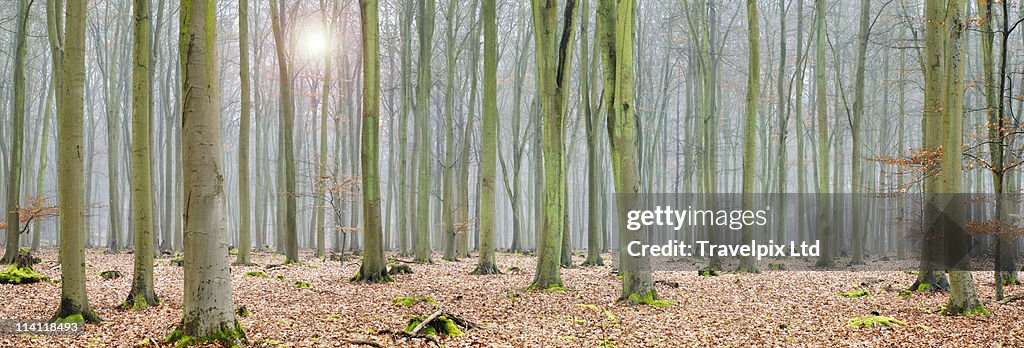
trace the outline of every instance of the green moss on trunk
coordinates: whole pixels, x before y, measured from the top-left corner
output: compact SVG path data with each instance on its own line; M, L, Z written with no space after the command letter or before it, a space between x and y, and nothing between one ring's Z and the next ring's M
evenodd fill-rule
M179 329L174 330L164 339L163 343L167 344L171 344L176 348L181 348L212 343L222 346L234 346L240 343L246 343L247 339L245 331L237 321L233 328L225 328L218 332L202 337L194 337L186 334L183 330Z

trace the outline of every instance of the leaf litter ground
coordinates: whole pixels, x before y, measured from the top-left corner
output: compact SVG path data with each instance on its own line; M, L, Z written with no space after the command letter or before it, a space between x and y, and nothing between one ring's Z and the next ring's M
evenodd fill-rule
M1001 304L994 301L992 272L974 272L978 290L993 316L948 317L937 314L947 300L947 294L902 294L916 276L907 272L812 272L774 271L757 274L726 274L716 277L700 277L694 272L656 272L658 293L673 304L663 307L619 304L620 281L610 267L577 267L561 272L567 290L546 292L526 291L537 259L519 254L498 254L498 262L505 275L474 276L475 259L412 265L414 274L395 275L395 283L374 285L354 284L347 281L358 269L357 259L344 263L316 259L304 252L303 263L266 269L267 265L282 263L284 257L268 253L255 253L252 266L232 266L233 292L236 307L245 306L251 315L238 318L248 334L250 347L294 346L299 347L357 346L359 342L373 342L385 347L396 345L391 332L400 332L413 316L428 316L437 305L485 327L454 336L436 339L446 347L491 346L499 347L548 346L590 347L771 346L1024 346L1024 300ZM158 259L155 270L156 290L163 304L140 311L118 310L130 287L133 255L88 251L86 268L90 304L105 322L88 326L84 334L67 336L0 335L0 347L53 346L100 347L151 346L173 330L181 316L183 268L171 265L169 258ZM0 285L0 320L47 320L57 306L60 288L49 281L25 285ZM892 317L908 325L882 327L854 328L847 325L851 319L874 315ZM60 279L54 249L38 253L43 262L34 267L45 277ZM126 276L105 281L99 273L114 269ZM395 298L416 296L437 301L414 301L400 305ZM428 340L412 339L400 346L434 346ZM840 294L863 289L872 295L852 298ZM1007 287L1008 296L1024 293L1024 286ZM296 288L297 282L306 282L312 287ZM267 276L252 276L262 270Z

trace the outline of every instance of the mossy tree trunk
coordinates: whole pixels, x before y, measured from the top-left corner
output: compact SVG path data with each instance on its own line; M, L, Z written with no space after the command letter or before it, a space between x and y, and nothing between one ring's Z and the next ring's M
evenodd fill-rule
M759 18L756 0L747 0L746 5L748 25L748 52L749 58L747 80L747 90L743 131L744 142L743 155L742 188L742 204L745 211L757 210L754 206L754 187L756 144L755 131L758 117L760 65L759 30ZM743 272L758 273L753 256L742 256L740 260L738 271ZM750 244L753 239L753 226L747 225L742 228L741 234L742 244Z
M947 29L943 22L945 18L945 1L929 0L925 5L926 24L925 29L925 47L923 54L924 99L922 124L923 136L923 149L934 152L942 145L940 142L941 122L945 114L946 101L945 88L946 79L944 47L946 43L945 33ZM939 223L935 222L941 214L935 193L939 192L939 179L934 175L926 175L923 181L924 192L923 215L923 241L921 249L920 267L917 279L910 290L925 292L929 291L948 290L949 286L945 275L938 265L942 263L941 257L944 246ZM941 169L936 162L925 168L927 173L938 173Z
M143 308L160 304L153 285L154 231L152 196L150 125L151 115L150 104L151 93L150 74L150 0L134 0L134 39L132 73L132 191L134 226L135 235L134 242L134 270L131 289L124 305L133 308Z
M946 2L944 25L929 25L926 29L926 45L942 41L927 39L930 29L932 36L946 34L942 53L944 57L942 66L946 79L940 88L944 88L945 101L936 112L925 114L933 118L935 128L937 140L942 149L941 168L937 190L939 207L943 207L936 227L942 228L944 234L946 263L949 269L950 297L944 313L948 315L968 315L987 313L979 300L970 267L969 247L970 239L963 226L966 217L962 201L962 175L964 98L965 32L968 23L965 14L966 0ZM926 5L926 14L928 21L937 20L941 9L937 1L929 1Z
M184 287L181 322L177 332L197 342L209 340L223 340L232 345L245 336L236 320L232 296L231 278L228 260L227 228L226 224L223 151L221 144L216 55L216 13L214 0L185 0L181 2L180 19L179 54L183 67L182 161L184 194L186 198L184 216ZM173 333L168 341L176 341Z
M16 39L15 47L13 89L14 105L12 118L10 162L7 185L7 220L9 225L6 231L6 251L0 262L5 263L11 263L18 256L20 243L20 217L19 210L21 194L21 188L25 114L26 110L25 101L26 88L25 74L27 47L28 24L31 0L19 0Z
M89 307L85 284L85 240L87 216L84 191L84 177L83 142L85 62L86 0L67 0L65 11L66 18L64 38L61 77L62 82L58 128L58 203L61 208L59 261L61 265L61 298L59 307L50 321L75 319L79 317L86 322L98 322L102 320Z
M416 234L414 250L415 255L414 260L420 262L431 263L430 216L431 169L430 152L430 121L429 104L431 85L431 68L432 42L436 4L435 0L418 0L419 10L418 16L419 44L418 76L416 102L416 148L418 152L418 176L416 224Z
M624 221L628 212L638 200L642 184L638 166L637 147L639 138L634 101L634 52L636 9L636 0L613 0L600 0L598 6L598 31L602 56L606 63L604 71L605 95L612 93L613 111L607 114L607 123L612 167L615 189L619 199L616 205L620 221ZM645 299L652 300L658 297L653 284L649 257L632 257L625 248L629 241L638 241L643 244L647 241L646 230L638 230L620 229L620 272L623 286L620 299L636 304ZM611 65L614 69L607 69Z
M497 106L497 63L496 0L482 0L481 6L481 19L483 27L484 44L483 49L484 62L483 73L483 105L481 133L480 174L481 184L480 203L480 248L477 268L471 273L480 275L497 274L501 273L496 264L495 249L495 228L496 216L495 189L497 158L498 111Z
M379 130L380 108L379 25L378 4L377 0L359 0L362 35L363 77L361 162L362 207L364 229L362 234L363 242L362 265L352 281L375 283L391 281L387 268L382 239L379 174Z
M542 226L538 243L538 260L537 269L531 287L539 289L562 288L562 281L560 276L565 198L564 193L564 155L563 98L568 82L568 76L575 31L575 22L577 13L575 0L567 0L563 10L564 15L563 27L559 34L559 1L553 0L549 1L531 0L537 51L536 57L540 89L539 94L543 124L543 197Z

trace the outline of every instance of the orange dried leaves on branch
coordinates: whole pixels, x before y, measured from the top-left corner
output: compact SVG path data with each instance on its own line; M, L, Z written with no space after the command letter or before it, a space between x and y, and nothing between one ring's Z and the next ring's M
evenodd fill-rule
M43 196L39 197L26 197L25 204L17 207L19 215L19 226L24 223L27 227L31 222L43 220L54 217L59 216L60 211L58 206L49 204L49 198ZM7 220L0 222L0 229L8 229L9 222ZM24 233L25 229L19 230Z

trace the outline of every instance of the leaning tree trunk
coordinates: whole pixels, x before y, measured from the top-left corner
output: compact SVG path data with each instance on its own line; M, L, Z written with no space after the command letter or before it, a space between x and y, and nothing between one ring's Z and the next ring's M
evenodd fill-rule
M183 80L182 149L183 186L186 199L184 215L184 287L181 324L167 339L169 343L219 341L232 345L245 338L245 334L235 318L228 255L225 201L223 150L221 145L219 101L216 95L217 88L216 39L215 35L216 21L214 0L184 0L181 7L180 52L184 66Z
M132 80L132 174L132 193L135 237L134 242L134 272L131 289L123 306L139 309L160 303L155 291L153 282L154 232L152 201L152 187L150 153L150 98L151 94L150 75L150 39L149 0L135 0L134 13L134 36Z

